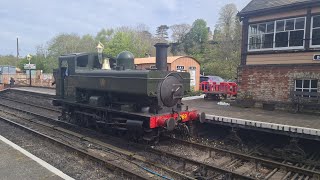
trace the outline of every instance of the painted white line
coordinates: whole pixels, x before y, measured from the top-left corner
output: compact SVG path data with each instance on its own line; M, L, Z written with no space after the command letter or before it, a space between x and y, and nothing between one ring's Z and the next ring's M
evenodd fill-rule
M183 101L192 100L199 99L203 99L204 97L204 95L199 95L201 96L194 96L186 97L182 98Z
M0 140L4 142L20 152L36 162L53 173L66 180L74 180L74 178L72 178L56 168L46 162L30 153L24 149L12 142L4 137L0 135Z
M318 136L320 136L320 130L318 129L304 127L300 127L296 126L288 125L273 123L258 121L249 120L245 119L235 118L230 117L218 116L214 115L206 114L206 119L213 121L219 121L228 123L232 124L236 124L248 126L254 126L258 128L272 129L280 131L288 131L300 134L308 134Z

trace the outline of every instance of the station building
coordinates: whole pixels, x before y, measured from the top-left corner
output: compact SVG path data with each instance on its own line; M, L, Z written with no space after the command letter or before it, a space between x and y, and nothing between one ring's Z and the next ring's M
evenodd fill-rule
M199 61L192 57L188 56L170 56L166 59L168 64L167 68L169 71L188 72L190 73L191 80L190 85L193 90L197 91L199 90L200 76L200 65ZM136 66L136 69L142 70L145 69L150 69L155 68L156 61L156 57L147 57L145 58L135 58L134 62Z
M305 92L320 92L320 0L253 0L237 14L242 22L242 36L241 59L241 64L238 70L239 95L243 97L248 95L258 102L275 102L275 104L288 103L292 101L291 97L293 93L298 91Z

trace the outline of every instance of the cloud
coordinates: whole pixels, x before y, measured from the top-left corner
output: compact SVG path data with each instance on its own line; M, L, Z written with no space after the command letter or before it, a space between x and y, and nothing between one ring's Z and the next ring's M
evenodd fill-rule
M94 0L90 1L82 0L57 0L53 1L45 0L14 0L6 1L2 0L0 3L0 22L1 26L0 31L0 37L2 42L0 44L0 54L6 54L15 52L15 40L16 36L20 36L21 42L21 54L30 53L26 51L34 51L36 45L43 44L49 40L55 35L60 33L95 34L102 28L109 28L123 26L134 26L140 23L145 24L150 27L151 32L154 33L158 25L165 24L169 25L181 23L187 23L191 24L196 19L201 18L205 19L210 27L213 28L218 18L220 8L227 3L235 3L239 9L243 8L250 0L230 0L224 1L202 0L134 0Z

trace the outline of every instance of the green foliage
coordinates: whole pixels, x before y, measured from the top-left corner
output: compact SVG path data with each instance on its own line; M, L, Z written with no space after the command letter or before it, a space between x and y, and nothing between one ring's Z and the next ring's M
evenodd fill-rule
M121 52L126 50L131 52L133 53L135 57L145 57L145 54L151 52L153 48L154 41L151 34L147 31L145 30L139 30L126 27L121 27L114 31L114 34L112 34L112 39L105 44L105 46L104 53L109 54L115 57Z
M133 49L134 46L133 41L133 32L127 31L129 32L123 32L120 31L116 32L112 39L105 45L104 53L112 55L114 57L115 57L121 52L127 50L129 51ZM135 54L134 52L131 53Z
M0 65L7 65L16 66L18 62L15 56L11 55L8 55L4 56L0 56Z
M182 39L182 43L174 47L174 53L179 55L182 54L186 54L192 56L200 61L202 70L207 75L216 75L226 79L235 79L237 76L237 68L240 62L241 32L241 26L239 21L236 16L237 10L234 4L228 4L221 9L219 20L219 23L214 31L213 40L209 40L209 31L207 27L207 23L201 19L197 19L193 24L189 32Z
M58 67L58 64L56 59L48 58L50 57L45 58L44 56L34 55L31 60L31 64L36 64L37 71L38 70L43 70L43 73L52 73L52 71L53 69ZM19 64L18 62L17 67L21 69L22 70L24 70L24 64L28 64L29 61L25 58L21 59L20 58Z
M76 34L59 34L48 42L48 56L52 57L57 58L61 55L66 54L80 52L95 52L96 43L94 37L88 34L83 36L82 37Z
M186 94L185 93L184 97L196 96L199 96L203 94L203 92L201 91L192 91L194 90L190 91Z
M97 34L95 38L96 43L97 42L101 42L103 44L108 44L106 43L112 39L112 37L113 33L114 35L114 30L112 29L101 29Z
M193 24L190 30L183 39L182 43L184 47L184 51L189 55L196 57L203 56L205 45L208 41L208 30L206 21L205 21L202 19L197 19Z

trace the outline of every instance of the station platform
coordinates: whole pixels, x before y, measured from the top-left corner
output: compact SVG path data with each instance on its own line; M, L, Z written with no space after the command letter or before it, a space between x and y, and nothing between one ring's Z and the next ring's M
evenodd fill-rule
M248 129L251 129L287 135L294 137L298 137L310 139L315 140L320 140L320 116L313 115L299 114L293 114L288 112L280 111L269 111L261 109L255 108L244 108L229 106L218 105L216 101L200 99L191 100L183 101L184 104L189 106L189 109L197 109L201 112L206 112L206 122L209 123L223 125Z
M42 94L55 95L56 93L55 89L51 88L37 87L15 87L10 89L25 91L29 92L33 92Z
M26 180L58 180L65 179L72 180L74 179L59 170L50 165L44 161L36 157L7 139L0 135L0 179L13 180L23 179Z

